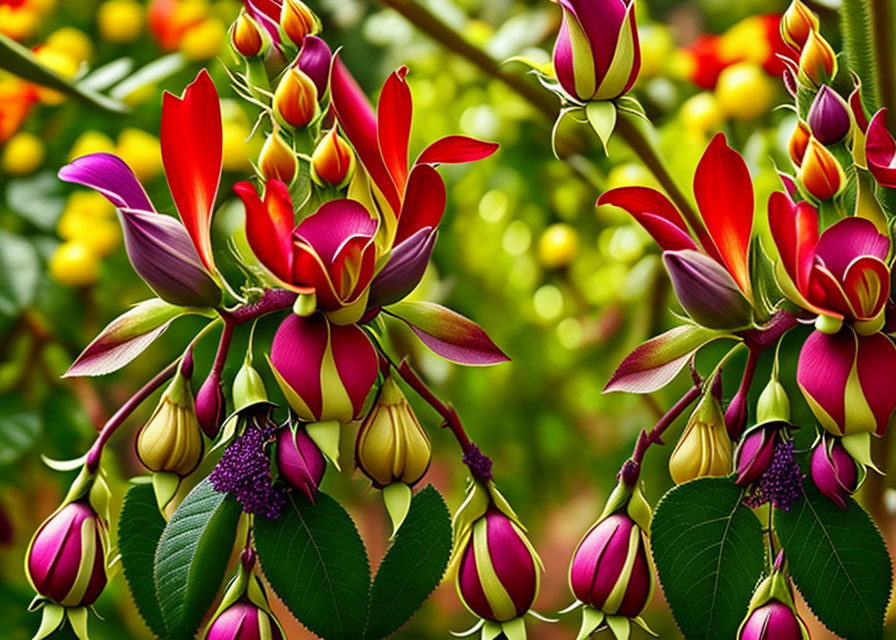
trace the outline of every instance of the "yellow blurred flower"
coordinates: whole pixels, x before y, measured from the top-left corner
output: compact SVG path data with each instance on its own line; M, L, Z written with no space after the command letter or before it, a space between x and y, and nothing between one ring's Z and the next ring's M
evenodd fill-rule
M97 25L101 38L109 42L118 43L127 43L132 42L139 38L142 31L144 19L144 10L143 5L135 0L109 0L98 7L97 14Z
M111 218L115 217L115 207L102 195L95 191L88 191L76 191L70 195L66 204L66 210L75 211L83 215L86 215L96 219Z
M39 14L27 6L17 7L4 4L0 6L0 32L13 39L19 41L27 40L33 36L37 28L39 20Z
M56 281L65 286L85 286L93 283L97 280L99 273L99 261L96 255L83 243L76 241L68 241L59 245L54 252L49 261L49 270L51 275Z
M2 163L4 172L11 175L23 175L31 173L40 167L44 159L45 151L43 141L36 135L25 132L19 132L9 139L3 149Z
M657 24L649 24L638 27L641 58L641 65L639 78L646 79L653 78L662 72L667 62L674 43L667 27Z
M219 54L226 40L227 30L223 22L217 19L211 18L203 21L187 30L180 41L180 51L189 59L195 61L202 61L211 59Z
M58 51L63 51L78 63L84 62L88 60L92 53L92 43L89 37L82 31L76 28L69 26L65 26L55 31L48 36L46 40L46 45Z
M86 247L97 257L103 257L115 250L121 242L121 232L118 222L112 218L97 218L81 210L71 209L66 209L61 216L57 225L57 230L61 238L65 240L73 241Z
M747 61L762 65L771 54L771 45L766 34L767 30L762 16L750 16L737 23L721 36L719 44L719 56L726 62Z
M35 56L40 63L66 78L71 78L75 76L79 67L79 62L68 53L50 46L42 46L35 52ZM65 100L64 94L52 89L37 86L36 91L38 99L43 103L49 105L57 105Z
M715 95L721 110L730 117L745 120L753 119L769 111L772 106L775 88L772 80L759 65L751 62L740 62L725 68L719 76L715 91Z
M251 131L246 124L239 122L225 121L222 126L223 132L223 151L222 166L225 171L235 171L248 170L251 166L249 161L250 155L256 156L259 146L252 141L245 141Z
M571 225L564 223L555 223L545 229L538 241L538 253L540 261L545 268L552 269L561 268L570 265L577 255L579 246L578 233Z
M725 119L725 115L720 108L715 96L711 92L705 91L692 96L681 105L679 116L684 126L691 131L702 133L717 131L722 125Z
M110 153L115 153L115 144L111 138L98 131L92 130L88 130L83 133L77 138L68 154L68 161L84 155L101 152Z
M119 135L115 153L130 166L140 181L149 180L160 174L162 168L160 141L156 136L137 128L126 128Z

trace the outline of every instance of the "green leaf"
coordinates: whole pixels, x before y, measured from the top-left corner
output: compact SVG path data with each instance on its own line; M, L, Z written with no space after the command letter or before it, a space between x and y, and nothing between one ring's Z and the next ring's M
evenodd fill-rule
M452 536L450 514L439 492L430 485L415 495L408 514L378 570L372 586L365 636L366 640L375 640L388 637L404 624L422 604L439 583L447 566L451 550Z
M588 103L585 108L586 116L591 126L597 135L602 144L605 153L607 153L607 144L616 126L617 114L617 107L613 102L607 101L594 101Z
M2 434L2 446L0 446L0 468L5 468L14 464L32 449L41 432L42 426L40 417L26 406L20 397L10 395L8 396L0 396L0 434Z
M731 478L701 478L675 487L659 502L651 527L651 543L660 581L678 626L687 640L715 640L721 638L734 638L747 609L753 591L762 573L765 555L763 535L760 523L750 510L741 504L742 490Z
M0 230L0 315L15 316L32 302L39 279L41 268L37 252L32 244L25 238L4 230Z
M813 612L831 631L847 640L875 640L883 637L883 623L891 589L892 571L890 560L884 541L868 514L852 499L847 499L847 509L843 510L819 492L811 482L804 485L805 498L794 505L790 511L775 511L774 528L785 551L792 577Z
M277 519L256 518L254 528L257 552L266 577L276 593L303 625L325 640L355 640L362 639L369 598L370 576L366 549L350 516L339 503L325 493L317 492L315 505L293 491L282 515Z
M13 211L40 229L46 231L53 232L65 205L65 200L61 193L62 183L57 177L54 171L43 171L34 175L10 180L6 189L5 200L7 206Z
M118 535L122 566L132 596L142 617L153 632L160 637L165 637L166 627L155 588L153 573L155 551L166 524L156 505L153 489L150 483L132 484L125 497L119 521Z
M156 591L170 640L192 638L220 587L233 545L241 509L233 495L216 492L207 477L193 489L175 511L162 534L155 555L154 571Z

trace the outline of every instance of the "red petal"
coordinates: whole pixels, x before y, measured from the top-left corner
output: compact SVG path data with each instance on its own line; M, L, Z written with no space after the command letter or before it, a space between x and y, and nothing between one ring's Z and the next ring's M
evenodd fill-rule
M377 133L380 151L384 163L393 180L395 187L400 194L404 191L408 173L408 145L412 116L412 101L410 91L405 79L408 67L402 67L390 75L384 84L377 106Z
M313 247L301 239L297 239L294 244L292 281L300 286L314 291L317 297L317 307L324 310L335 310L343 306L337 295L326 266L319 255L315 251Z
M876 257L866 255L858 258L852 262L846 270L843 280L843 288L858 318L874 318L884 306L889 295L890 285L890 275L887 266L883 261Z
M246 211L246 231L248 243L260 262L284 283L292 283L292 232L295 225L293 207L287 187L277 179L266 182L264 203L259 197L253 185L248 182L240 182L234 186L234 190L244 203Z
M799 292L806 296L808 292L809 278L814 260L816 247L819 238L818 229L818 214L812 206L805 202L794 204L790 198L782 192L773 192L768 200L768 218L770 230L785 269Z
M714 137L698 165L694 180L694 192L701 215L708 232L723 262L743 292L750 298L750 279L748 261L748 250L752 228L754 198L751 179L746 165L739 153L728 146L724 134L719 133Z
M880 109L873 117L867 129L867 135L865 143L865 155L868 168L878 183L886 187L896 187L896 148L896 141L886 128L887 109Z
M212 213L220 179L222 162L222 130L219 98L214 83L204 68L185 90L182 99L167 92L163 95L161 130L161 150L167 180L178 212L205 267L214 271L210 234Z
M453 135L439 139L432 143L421 153L416 162L418 164L450 164L470 162L480 160L493 154L499 147L498 143L484 141L461 135Z
M397 245L424 227L437 228L445 209L447 197L444 183L440 175L430 164L418 164L412 169L398 222L394 244Z
M598 206L608 204L620 207L628 212L654 239L663 250L670 251L698 248L690 236L686 225L680 213L666 196L653 188L635 186L612 189L602 194L597 202Z
M851 305L841 284L830 271L820 264L815 264L811 274L807 298L810 303L818 308L818 312L826 312L830 315L856 317L856 311Z
M804 394L815 400L841 429L845 423L845 391L848 379L856 360L856 335L848 329L834 335L830 335L815 331L806 339L799 356L797 370L797 382Z
M360 414L367 396L377 376L378 366L377 355L369 339L362 329L355 325L341 325L330 324L330 338L333 357L340 379L351 401L355 417Z
M863 394L875 417L877 424L876 435L883 435L888 425L890 417L896 407L896 396L893 392L893 381L896 376L896 347L890 339L880 332L866 337L858 337L857 371Z
M365 238L358 235L346 241L337 254L330 269L331 279L338 295L345 305L355 301L370 283L376 264L376 249L372 238Z

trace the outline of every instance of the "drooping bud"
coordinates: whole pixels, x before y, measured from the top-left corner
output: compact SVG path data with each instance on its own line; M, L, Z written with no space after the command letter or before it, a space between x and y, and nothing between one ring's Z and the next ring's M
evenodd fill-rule
M253 17L243 11L232 25L230 34L232 47L244 57L251 58L259 55L263 52L265 41L262 31L258 24Z
M206 640L282 640L283 637L278 626L273 620L272 616L253 604L243 601L234 604L218 615L209 628L206 635Z
M738 631L737 640L810 640L808 629L796 611L791 588L785 569L783 550L778 554L772 573L758 585L751 600L747 613Z
M314 497L326 469L326 461L320 450L307 433L304 426L300 425L293 429L287 426L280 429L277 438L277 462L280 475L293 487L301 491L307 496L310 501L314 502Z
M323 186L332 186L338 189L344 188L350 181L354 173L356 160L354 152L348 142L339 135L335 125L321 140L313 152L311 160L311 176L317 184Z
M799 52L802 50L811 32L817 32L819 28L818 16L800 0L793 0L783 15L780 22L781 35L784 41Z
M313 80L304 72L300 68L293 66L282 77L274 93L273 104L274 112L283 124L296 128L301 128L306 126L314 120L320 113L317 88Z
M33 587L42 596L60 605L67 607L87 606L93 604L106 584L104 537L100 520L95 510L84 500L77 500L64 506L43 523L32 540L26 555L26 572Z
M811 138L811 133L808 125L802 121L798 121L796 126L788 141L788 152L791 160L795 166L800 168Z
M321 24L319 19L313 11L301 0L284 0L280 20L280 24L283 30L296 47L301 47L306 36L315 35L321 31Z
M667 251L663 253L663 258L677 297L688 315L698 323L709 328L728 329L743 328L751 323L751 306L728 271L713 259L697 251L685 249L677 251Z
M745 432L741 441L734 454L734 466L738 476L736 482L742 485L752 484L758 480L770 466L780 430L787 427L787 423L775 421L756 425Z
M196 395L195 405L197 420L203 432L212 440L216 437L225 418L225 400L221 383L220 375L212 372L203 383Z
M182 477L189 475L198 465L202 458L204 447L201 430L197 417L188 375L182 366L175 375L162 395L153 413L138 434L136 442L136 452L142 464L153 472L172 473Z
M842 167L836 157L814 137L810 140L797 175L798 179L804 188L810 195L819 200L827 200L839 194L846 185L846 178Z
M858 487L858 469L856 463L843 446L840 439L824 435L813 451L810 467L812 479L818 489L842 509L846 509L845 498L855 492Z
M268 137L262 148L259 158L259 168L266 181L276 179L289 186L295 178L298 168L298 162L293 149L289 147L276 129Z
M806 84L811 83L818 87L827 82L836 75L837 67L836 55L831 46L818 31L810 31L805 45L801 53L799 61L799 76L801 81Z
M669 465L671 477L677 485L697 478L711 476L727 476L732 470L732 446L726 428L724 415L718 401L713 394L708 392L704 394L691 416L679 441L670 458Z
M850 132L852 125L852 119L849 106L841 96L827 85L822 85L810 108L808 116L808 123L813 136L824 145L832 145L842 140Z

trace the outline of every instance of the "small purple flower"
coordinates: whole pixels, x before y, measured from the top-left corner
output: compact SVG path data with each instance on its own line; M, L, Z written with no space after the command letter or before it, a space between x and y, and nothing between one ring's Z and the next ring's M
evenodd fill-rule
M811 132L818 141L825 145L832 145L843 139L849 132L852 126L852 119L849 106L839 94L826 85L823 85L816 96L809 110L808 121Z
M424 227L413 234L394 248L388 261L371 283L368 308L379 307L403 300L414 289L423 277L436 240L437 231L430 227Z
M802 497L802 476L799 467L794 458L794 442L790 440L776 446L770 465L762 475L753 493L745 502L750 508L755 508L765 503L771 503L776 509L789 510L792 505Z
M325 41L315 35L307 35L303 40L296 64L312 81L315 85L318 97L322 98L326 93L332 60L332 53Z
M245 433L237 438L227 447L220 461L208 478L217 491L231 493L237 497L245 512L264 516L275 520L279 515L287 502L282 488L273 485L270 473L270 459L265 449L273 434L273 428L261 428L250 422L246 427Z

